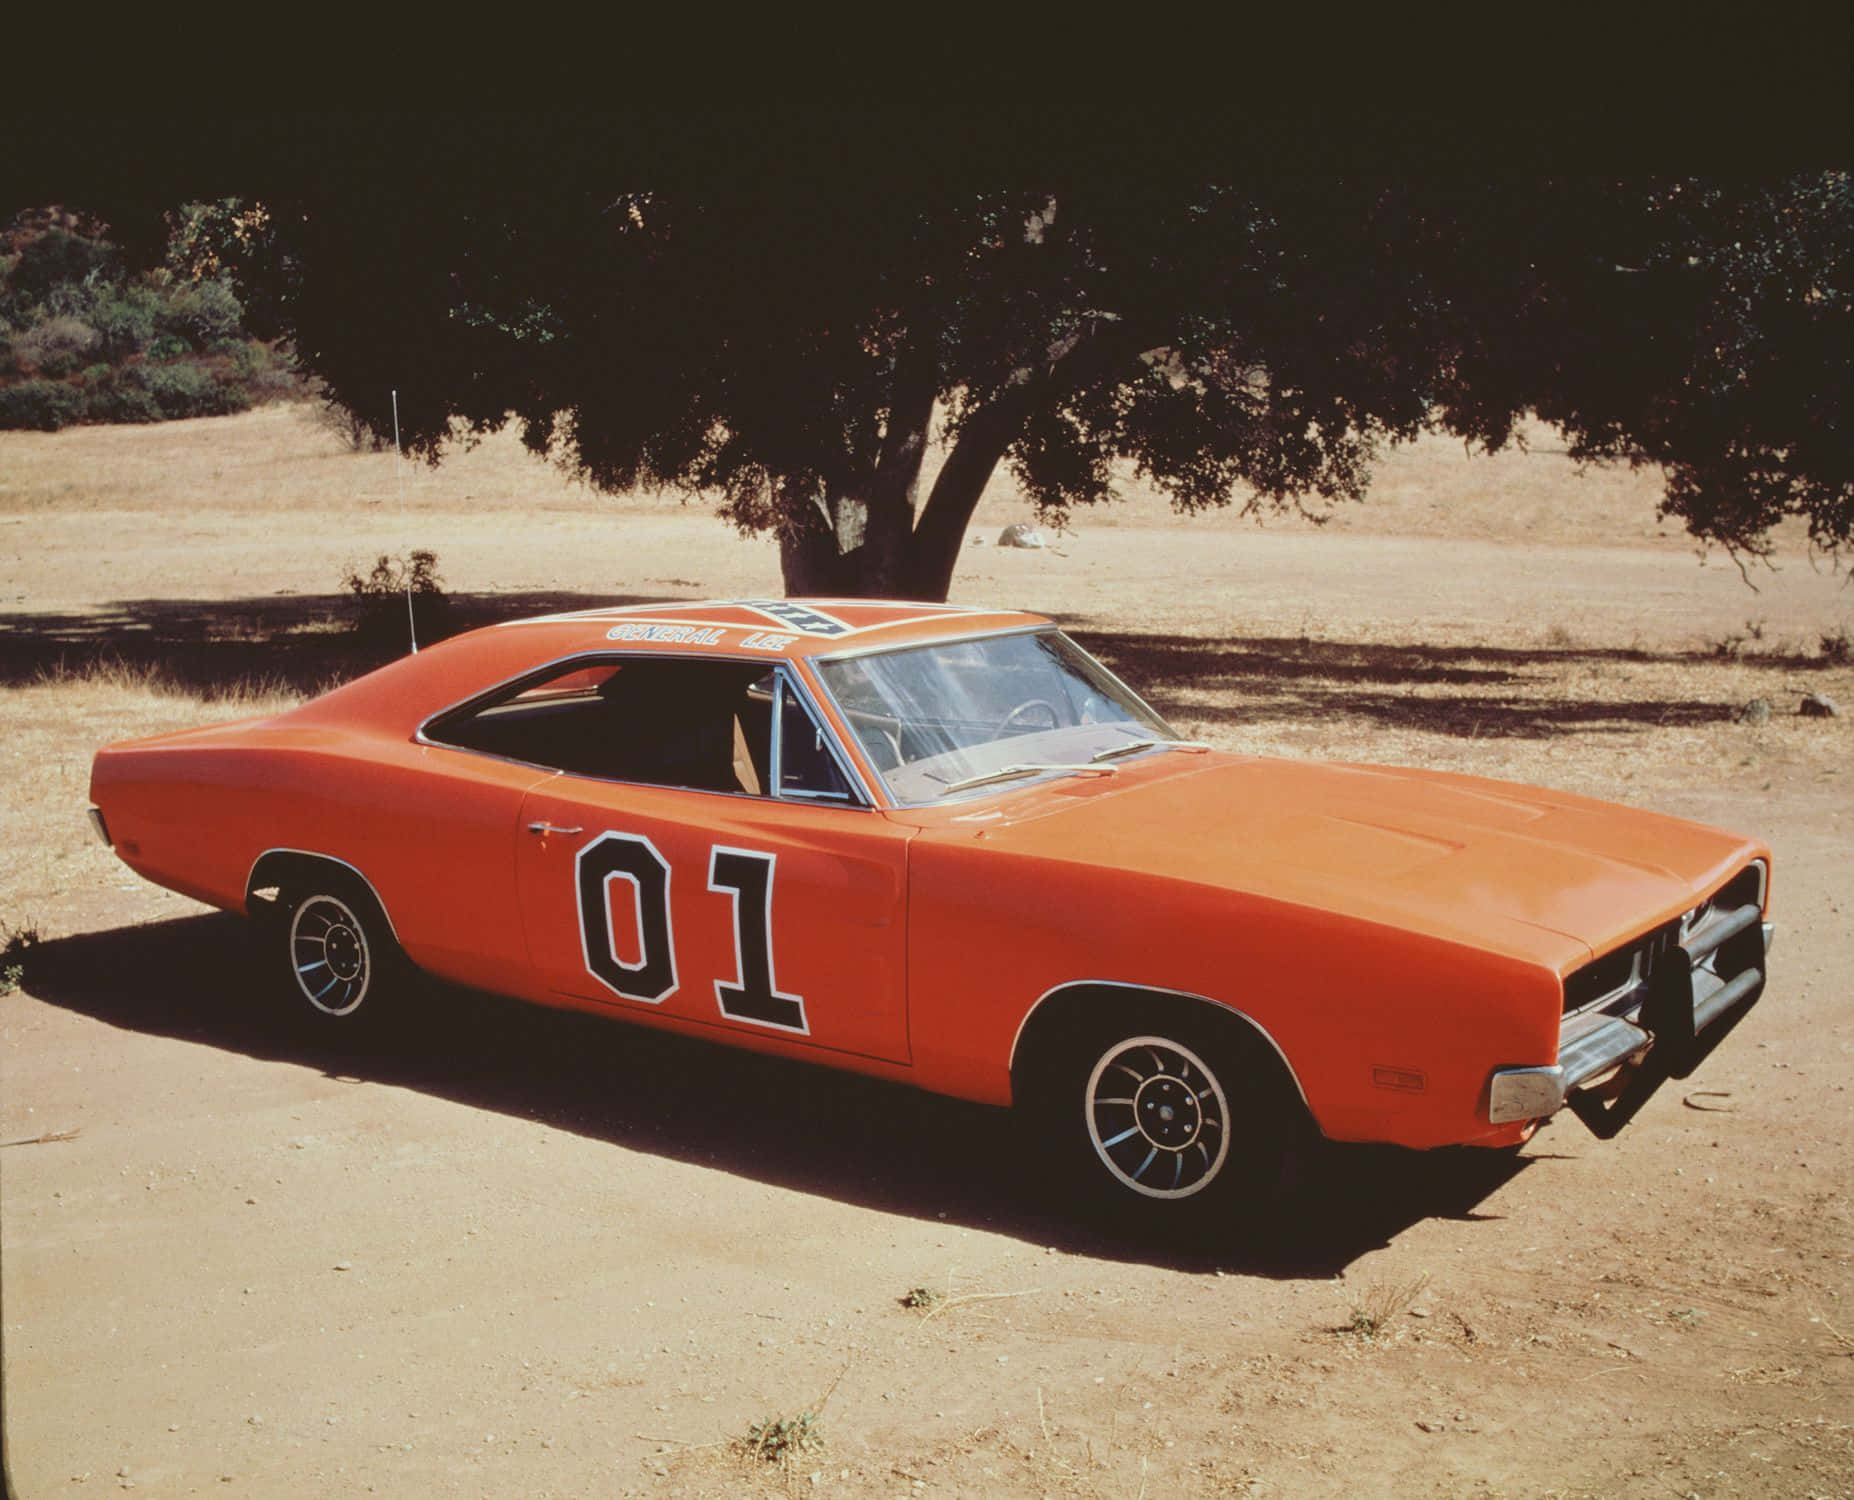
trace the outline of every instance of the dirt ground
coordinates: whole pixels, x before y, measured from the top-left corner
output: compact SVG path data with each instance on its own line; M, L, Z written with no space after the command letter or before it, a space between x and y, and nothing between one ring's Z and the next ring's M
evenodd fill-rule
M139 882L90 836L82 818L89 756L103 740L255 710L355 667L339 580L380 553L429 546L466 619L580 602L777 593L777 552L669 499L600 499L497 439L431 472L347 451L289 407L229 419L0 439L0 734L7 782L0 921L38 936L0 1003L0 1293L6 1462L16 1494L520 1496L717 1495L1851 1496L1854 1492L1854 1020L1847 1005L1854 856L1854 589L1787 543L1756 586L1653 521L1653 475L1576 472L1541 432L1529 451L1475 458L1436 442L1389 455L1371 501L1326 525L1175 518L1144 492L1027 552L996 548L997 527L1028 514L1005 483L986 500L953 595L1055 614L1185 729L1237 750L1431 765L1563 787L1760 833L1775 849L1773 981L1766 999L1691 1081L1671 1085L1612 1143L1559 1119L1516 1156L1330 1148L1275 1219L1162 1255L1080 1228L1046 1205L997 1112L472 994L438 995L430 1027L364 1058L314 1054L276 1022L254 985L240 922ZM746 1455L742 1440L777 1421L783 1462ZM1813 692L1838 699L1843 718L1800 717Z

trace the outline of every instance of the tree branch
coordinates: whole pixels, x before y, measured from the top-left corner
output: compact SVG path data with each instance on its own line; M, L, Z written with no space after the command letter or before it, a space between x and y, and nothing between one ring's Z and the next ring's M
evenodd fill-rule
M967 525L997 464L1037 407L1139 355L1140 339L1121 321L1097 317L1091 328L1054 342L1039 367L1026 365L1013 372L1002 389L966 421L935 482L915 530L912 586L918 598L945 599Z

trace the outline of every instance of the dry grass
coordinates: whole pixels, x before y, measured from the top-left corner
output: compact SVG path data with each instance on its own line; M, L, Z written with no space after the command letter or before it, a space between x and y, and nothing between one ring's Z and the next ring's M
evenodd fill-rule
M1363 1288L1351 1304L1348 1319L1334 1331L1372 1342L1386 1339L1393 1333L1397 1320L1411 1308L1427 1287L1430 1279L1426 1272L1405 1280L1372 1282Z
M303 695L279 677L247 677L195 687L174 676L159 663L125 661L122 657L104 656L74 664L61 661L38 670L28 686L63 690L78 696L116 694L128 698L181 699L196 712L201 708L224 709L231 715L244 716L278 712L303 700Z
M91 834L86 818L90 759L96 748L111 741L191 727L205 722L275 712L299 700L298 696L261 681L222 684L209 695L183 689L156 669L108 662L46 671L25 684L0 692L0 741L3 745L9 836L0 849L0 916L17 923L27 914L64 910L74 891L101 891L129 878ZM68 931L69 917L47 919L47 936Z

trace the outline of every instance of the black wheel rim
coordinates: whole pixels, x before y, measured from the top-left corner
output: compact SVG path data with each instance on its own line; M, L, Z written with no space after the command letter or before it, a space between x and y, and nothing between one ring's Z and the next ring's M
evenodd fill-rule
M302 901L292 917L289 936L290 959L298 991L314 1010L338 1018L352 1014L365 1000L371 980L371 954L365 928L352 909L339 898L319 894Z
M1088 1079L1084 1106L1090 1139L1098 1157L1121 1186L1153 1199L1183 1199L1204 1190L1221 1173L1229 1152L1229 1106L1221 1082L1201 1057L1175 1040L1144 1035L1116 1043L1101 1056Z

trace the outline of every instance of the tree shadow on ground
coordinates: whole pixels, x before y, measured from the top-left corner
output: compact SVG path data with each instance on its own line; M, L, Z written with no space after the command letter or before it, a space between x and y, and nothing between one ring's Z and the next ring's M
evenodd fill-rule
M1182 635L1095 630L1079 619L1065 624L1075 638L1137 689L1160 712L1179 719L1228 724L1361 718L1381 725L1467 738L1545 738L1578 733L1631 733L1655 727L1687 727L1731 721L1740 710L1738 701L1677 696L1579 696L1566 688L1566 669L1579 665L1697 668L1721 664L1715 654L1567 648L1522 649L1362 643L1294 637L1202 638ZM1736 663L1779 665L1786 671L1828 665L1820 658L1739 656ZM1204 693L1239 701L1206 703Z
M387 608L368 614L347 594L305 594L222 600L162 599L114 601L91 612L0 613L0 685L19 686L59 672L84 672L98 665L156 674L160 681L210 699L255 688L314 693L360 675L407 652L406 617L394 595ZM518 593L448 595L443 630L421 630L421 644L429 645L449 634L509 619L556 612L674 602L669 596L601 595L561 591L530 591Z
M33 949L23 986L32 997L122 1028L392 1086L543 1123L594 1140L912 1218L957 1223L1089 1256L1158 1264L1192 1272L1235 1271L1286 1279L1329 1279L1425 1217L1479 1220L1481 1202L1529 1164L1517 1154L1467 1150L1422 1153L1321 1144L1305 1154L1288 1196L1215 1240L1158 1244L1079 1217L1074 1206L1055 1199L1014 1115L896 1085L437 984L415 1001L407 1021L363 1052L337 1051L304 1039L266 992L244 922L224 914L210 914L57 939Z
M1544 647L1536 650L1344 642L1294 636L1209 639L1185 635L1102 630L1078 616L1062 623L1164 713L1213 725L1353 719L1465 738L1546 738L1580 732L1615 734L1731 721L1740 706L1734 700L1660 695L1592 697L1565 690L1567 668L1595 663L1623 668L1719 666L1717 654ZM364 629L352 595L316 593L223 600L155 599L116 601L91 612L0 613L0 685L22 685L56 673L119 667L211 700L266 687L313 694L383 664L405 652L404 615L385 609ZM676 602L673 597L530 591L449 596L447 633L534 614ZM1731 660L1798 671L1833 665L1824 658L1746 655ZM1206 693L1237 700L1206 703Z

